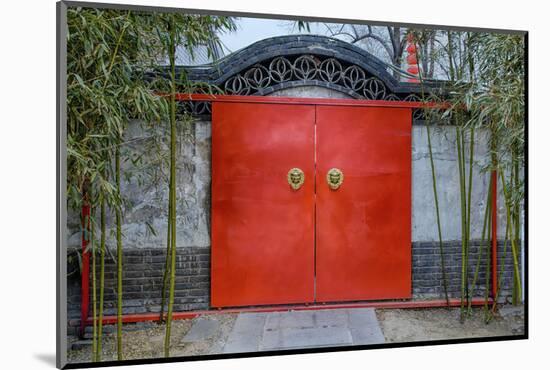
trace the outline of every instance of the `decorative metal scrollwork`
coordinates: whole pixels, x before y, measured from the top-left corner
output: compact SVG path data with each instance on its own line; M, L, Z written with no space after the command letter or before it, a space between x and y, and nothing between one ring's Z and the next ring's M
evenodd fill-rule
M363 93L366 98L373 100L384 100L386 95L386 88L384 84L378 78L371 77L366 80L363 89Z
M319 69L319 75L322 80L326 82L333 83L338 83L342 78L343 68L339 61L333 58L330 58L325 60L320 64Z
M270 62L269 67L269 71L271 79L277 83L279 83L291 80L293 75L293 67L289 60L283 57L277 57Z
M318 55L302 54L303 55L279 56L259 62L242 71L227 78L220 86L225 94L234 95L251 95L255 94L264 95L282 88L304 84L322 86L335 89L358 99L417 102L422 100L417 94L410 94L406 96L402 93L392 92L382 80L358 65L343 61L336 58ZM179 113L200 116L211 114L211 103L207 101L188 101L179 103ZM415 109L414 114L414 119L421 119L423 115L421 109Z
M235 75L227 80L225 84L225 89L226 93L234 95L249 95L251 91L251 87L247 80L243 76L239 75Z
M308 82L313 81L319 81L320 86L326 85L330 87L331 85L339 89L343 92L348 92L355 97L373 100L388 100L397 101L401 100L396 94L389 92L384 82L378 78L368 74L364 69L357 65L344 66L338 59L332 57L321 59L313 55L305 54L294 58L283 56L276 57L261 64L257 63L246 70L230 77L225 81L224 89L227 94L238 95L248 95L260 93L274 86L294 81ZM418 97L414 95L410 95L405 98L406 101L417 101Z
M353 65L345 69L343 76L343 81L345 86L355 91L358 91L362 89L365 83L365 74L364 70L359 67L355 65Z
M312 56L308 55L302 55L295 60L293 65L294 73L297 78L301 80L312 80L316 78L317 72L317 62Z
M416 95L414 94L410 94L404 98L403 101L412 102L418 102L422 99Z
M203 116L211 114L211 102L205 101L192 101L186 100L188 101L178 101L178 114L189 114L195 116Z
M261 65L257 64L245 72L244 78L251 87L255 89L262 89L268 87L270 83L270 74L267 68Z

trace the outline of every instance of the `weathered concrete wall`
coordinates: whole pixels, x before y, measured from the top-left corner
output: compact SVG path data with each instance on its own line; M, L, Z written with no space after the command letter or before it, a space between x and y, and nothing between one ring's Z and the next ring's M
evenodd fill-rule
M461 240L461 219L459 173L455 140L456 130L454 126L435 126L430 129L439 204L442 233L444 240ZM438 235L432 176L428 145L427 128L423 125L414 125L412 132L412 211L413 215L412 234L413 241L432 241L438 239ZM490 173L483 170L487 163L487 133L482 131L476 131L474 141L474 161L472 183L471 216L471 239L481 239L483 226L484 214L487 201L487 193L490 182ZM502 201L503 195L499 192L498 224L497 229L499 238L503 238L505 230L505 209ZM466 145L466 164L469 160L469 145Z
M315 98L322 98L345 99L351 99L350 96L341 92L329 89L324 87L314 86L304 86L302 87L295 87L283 89L272 93L268 96L296 97Z
M160 127L156 130L144 129L140 122L132 122L128 130L126 141L131 144L126 146L127 154L131 159L142 155L145 159L136 167L130 161L123 163L123 172L122 193L126 201L122 227L124 248L165 248L167 229L168 181L169 168L165 156L168 150L164 129ZM211 148L211 121L196 121L186 127L180 127L178 134L177 157L177 247L210 247L210 191L211 171L210 158ZM80 235L77 215L73 213L69 225L69 245L75 247L80 246ZM108 225L112 229L114 219L108 211ZM114 248L114 240L110 231L109 246ZM134 173L130 179L124 179L129 173Z
M161 127L156 130L143 130L138 122L132 122L127 137L131 156L144 155L143 169L137 169L127 161L122 172L139 173L128 181L123 182L122 190L127 202L124 213L123 240L125 248L164 248L166 239L168 194L167 181L168 164L157 157L161 153L166 154L168 150L164 131ZM179 134L177 176L177 247L210 247L211 121L200 120L180 129ZM443 240L461 240L460 194L455 137L455 128L450 126L437 126L431 129L432 148L436 172ZM426 126L414 123L412 130L412 241L432 241L438 238ZM481 238L490 173L482 172L487 157L486 133L477 131L475 140L474 169L471 206L471 240ZM272 96L346 98L346 94L321 87L307 86L276 91ZM73 215L70 225L69 245L76 247L80 244L78 218ZM505 213L503 202L499 201L499 238L504 237ZM151 145L152 140L157 142L157 146Z

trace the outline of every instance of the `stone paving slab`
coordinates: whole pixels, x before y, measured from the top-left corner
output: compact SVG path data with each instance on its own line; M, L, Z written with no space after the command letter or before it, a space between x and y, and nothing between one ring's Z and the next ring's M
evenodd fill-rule
M329 327L349 327L349 310L345 309L331 309L333 310L311 311L313 319L316 326Z
M283 328L279 330L273 330L264 333L260 346L260 350L277 350L334 346L353 345L352 337L348 328L338 327L314 327L312 328Z
M219 326L219 322L211 317L198 317L194 322L191 328L183 338L183 342L196 342L204 340L209 338L216 334Z
M358 309L343 309L296 311L261 313L240 313L223 349L223 353L251 352L265 350L277 350L333 346L358 345L384 343L384 337L378 322L373 308L362 308Z
M259 345L264 329L265 322L267 317L265 313L241 313L238 317L225 345L223 351L225 353L230 353L253 352L259 350Z
M314 327L314 321L312 315L305 311L292 311L288 312L275 312L267 314L265 326L264 330L275 330L283 328L310 328Z
M384 343L385 339L373 308L359 308L357 309L349 310L349 315L350 329L353 339L354 345L360 345Z

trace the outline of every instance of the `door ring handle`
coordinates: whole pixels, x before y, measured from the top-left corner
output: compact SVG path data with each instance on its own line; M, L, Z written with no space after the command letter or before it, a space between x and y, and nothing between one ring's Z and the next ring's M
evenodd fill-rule
M290 186L293 190L298 190L303 184L305 180L305 176L303 171L301 169L297 168L293 168L291 169L290 169L287 175L287 180Z
M331 168L327 173L326 178L328 186L333 190L337 190L342 184L344 180L344 175L342 171L340 169L336 168Z

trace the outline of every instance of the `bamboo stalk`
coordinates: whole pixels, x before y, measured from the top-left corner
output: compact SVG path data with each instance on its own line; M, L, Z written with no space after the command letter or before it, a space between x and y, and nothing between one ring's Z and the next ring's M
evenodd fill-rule
M473 124L470 129L470 138L469 179L468 197L467 212L467 228L466 243L467 267L469 264L469 249L470 245L471 229L471 205L473 177L473 163L475 143L474 136L475 138L475 129ZM469 68L469 74L470 82L473 82L475 70L473 58L472 51L471 41L472 35L468 31L467 36L467 56ZM468 296L469 301L468 303L469 311L471 311L471 297L473 293L472 291L475 287L471 288ZM468 274L469 268L467 268L467 280L469 275Z
M171 241L170 282L169 299L164 348L165 357L169 357L170 351L171 328L175 288L176 236L176 206L175 202L176 180L176 116L176 106L175 102L176 86L175 57L175 37L174 20L171 18L170 27L170 50L169 54L171 70L171 85L170 108L170 175L170 182L171 196L170 200L172 209L171 218Z
M498 300L500 296L503 277L504 271L504 264L506 260L508 251L508 243L510 235L510 225L507 219L505 230L505 237L502 257L501 257L499 274L497 280L497 290L496 295L494 298L490 316L487 320L487 322L492 319L496 311ZM497 167L497 171L502 175L500 170Z
M489 235L487 239L486 250L486 261L485 275L486 273L485 280L485 301L484 305L485 319L487 321L489 313L489 307L488 303L489 297L490 271L491 249L489 239L490 241ZM488 199L492 199L493 193L492 195L493 181L493 177L491 174L490 179L488 194L489 193ZM489 202L489 210L490 208L488 219L488 225L492 225L492 211L493 207L492 206L492 202Z
M159 323L162 323L164 320L164 311L166 303L166 293L170 268L171 242L171 226L172 210L171 191L171 187L169 191L168 210L167 235L166 256L163 277L161 291L161 303L159 319ZM172 181L170 173L169 183L170 185Z
M117 359L122 361L122 279L122 275L123 265L122 258L121 217L121 206L120 204L115 207L116 227L117 257ZM126 15L124 25L119 34L108 68L103 87L104 89L106 87L120 47L126 30L129 25L127 21L130 17L131 11L129 10ZM120 152L119 145L121 140L119 139L115 151L115 180L118 194L120 195Z
M428 122L426 126L427 130L428 145L432 176L432 186L433 190L437 224L439 243L440 259L442 275L445 297L448 306L450 303L448 293L448 283L446 273L446 268L445 264L443 247L441 225L439 206L438 195L437 191L436 180L435 167L433 157L431 139L431 135Z
M503 278L504 270L504 263L507 257L508 244L509 238L509 226L507 222L505 233L505 238L503 251L503 255L501 258L501 267L499 273L497 284L497 292L495 297L493 303L491 310L491 313L487 321L490 321L493 317L493 316L496 311L498 300L500 298L501 288Z
M513 210L514 220L514 234L513 236L516 243L520 242L520 211L519 202L515 202ZM518 158L517 149L515 145L513 151L513 157L514 185L516 192L519 187L519 162ZM516 282L513 297L513 304L516 305L521 301L521 289L520 280L521 276L513 279ZM516 274L516 270L514 270L514 274Z
M472 195L473 173L473 164L474 152L475 140L474 142L475 131L473 125L470 130L469 173L468 179L469 183L468 186L467 199L466 226L466 234L465 238L466 244L465 243L466 253L466 296L468 307L472 308L471 307L471 297L472 293L469 288L469 258L471 222L471 201Z
M519 289L518 294L521 295L521 285L519 269L518 263L517 242L514 235L512 235L511 240L511 249L513 257L514 277L513 281L518 285ZM507 224L510 222L510 202L509 195L507 191L507 186L504 180L503 170L500 173L502 184L505 201L506 210Z
M438 234L440 258L442 276L445 298L447 305L450 304L448 293L448 283L447 279L442 238L441 223L437 187L437 179L435 169L431 139L430 125L427 122L426 127L430 162L432 178L432 187L434 198ZM421 86L422 99L424 100L424 87L423 74L419 68L419 73L418 73ZM419 48L417 43L415 50L417 60L420 60L418 52Z
M123 302L122 291L123 287L122 284L123 262L122 260L123 256L122 248L121 217L121 207L120 205L115 208L116 216L116 229L117 251L117 358L119 361L123 359L122 344L122 300ZM120 194L120 148L117 146L115 154L115 178L118 194Z
M452 35L451 31L447 31L448 48L449 66L449 73L450 81L454 83L455 77L455 70L453 60L453 50L452 39Z
M498 142L498 134L493 121L489 121L489 125L491 132L490 142L491 156L491 165L492 169L495 173L495 177L491 176L491 190L494 187L498 195L498 189L493 182L493 181L498 183L498 176L499 166L497 154ZM502 275L505 258L503 258L500 267L500 272L497 276L495 272L496 281L493 281L493 285L496 285L496 292L493 298L493 304L491 310L486 309L485 320L487 324L492 319L494 310L495 310L500 292L500 282ZM506 225L505 234L505 238L503 248L503 256L505 257L507 252L507 239L508 225ZM488 291L486 291L486 302L485 306L488 306L487 299L488 301ZM495 208L497 208L497 204L495 202ZM486 277L486 281L488 281L488 277ZM497 218L496 222L498 222Z
M511 233L510 238L516 240L516 209L515 204L512 204L510 208L510 222L512 225L512 229ZM515 305L517 304L517 294L516 273L515 268L512 274L512 304ZM512 148L512 164L510 170L510 188L513 188L515 183L515 174L514 155L514 151Z
M482 230L481 243L479 248L478 255L473 280L471 285L470 292L474 292L477 281L481 263L482 247L485 246L485 251L488 256L489 252L489 243L485 244L486 232L488 228L488 222L490 218L491 205L490 198L492 193L491 190L491 185L489 184L487 195L483 226ZM471 307L472 299L470 299L468 303L468 312L471 312Z
M461 322L464 318L465 297L467 299L467 260L467 247L465 238L466 224L466 200L464 154L464 136L461 127L462 120L460 115L460 121L459 123L455 117L456 131L456 139L458 163L459 177L461 212L462 246L461 255L462 259L461 284L461 303L460 307L461 315ZM455 67L453 57L453 50L452 35L450 31L447 32L448 45L449 69L450 81L455 83L455 77L461 78L461 70L455 70Z
M97 356L96 354L97 361L101 361L102 353L102 339L103 317L104 295L104 276L105 268L104 264L105 260L106 227L106 214L104 194L101 194L100 198L100 204L101 212L100 216L101 230L100 253L100 279L99 306L98 329Z
M125 23L124 26L118 36L113 53L110 60L105 78L103 82L103 89L105 89L107 85L109 79L114 65L122 40L122 39L129 24L130 23ZM130 9L127 13L127 14L125 19L128 20L130 16L131 13Z
M97 340L98 342L97 333L97 299L96 276L96 259L95 236L95 222L93 222L94 209L95 208L91 207L92 220L91 227L91 233L92 255L92 318L93 322L92 341L92 361L96 362L97 356Z
M464 318L465 297L466 287L466 266L465 233L465 186L463 168L463 156L464 152L462 147L463 143L462 138L464 137L457 123L456 129L456 138L458 162L459 178L460 195L461 217L462 242L461 246L461 301L460 308L462 321Z

